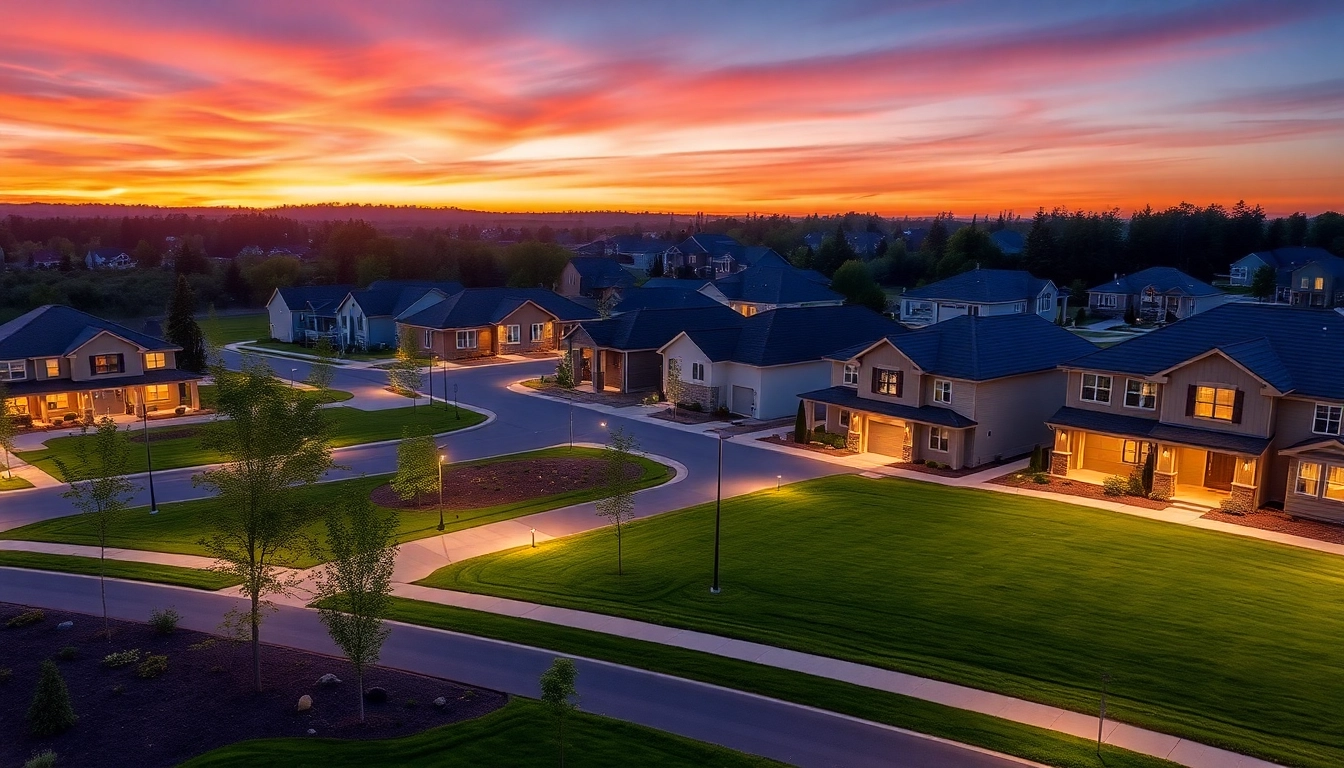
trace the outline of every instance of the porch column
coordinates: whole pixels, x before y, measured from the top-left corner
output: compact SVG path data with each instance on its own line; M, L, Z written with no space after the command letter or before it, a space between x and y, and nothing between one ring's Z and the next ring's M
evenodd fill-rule
M1068 476L1068 471L1072 457L1070 433L1064 429L1056 429L1054 445L1052 449L1049 473L1053 475L1064 477Z
M1158 451L1155 466L1153 479L1152 496L1158 499L1173 499L1177 484L1177 448L1170 445L1157 443L1152 450Z
M591 376L592 380L592 389L594 393L601 393L603 390L603 377L602 366L603 350L594 346L592 354Z
M1257 479L1259 460L1251 457L1237 456L1234 468L1233 479L1230 488L1230 494L1226 507L1227 511L1245 514L1252 512L1258 507L1257 490L1258 486Z
M846 449L861 453L862 434L863 426L862 416L857 412L851 411L850 416L850 423L846 437Z
M906 421L904 428L904 436L901 453L901 461L905 463L909 463L913 461L913 456L914 450L913 446L914 434L914 425Z
M188 391L191 410L199 410L200 406L200 403L198 387L198 382L192 380L188 385Z

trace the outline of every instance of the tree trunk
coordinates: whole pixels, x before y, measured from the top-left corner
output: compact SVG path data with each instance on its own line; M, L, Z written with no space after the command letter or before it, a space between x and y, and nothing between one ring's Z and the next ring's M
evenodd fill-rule
M110 644L110 631L108 625L108 616L105 587L105 541L100 543L100 559L99 572L100 596L102 608L103 624L103 634Z
M616 533L618 541L618 576L623 575L622 554L622 545L620 524L618 523L616 527Z
M560 768L564 768L565 762L565 717L562 712L560 722Z
M262 690L260 663L259 622L259 597L254 592L251 597L251 613L250 617L254 681L255 688L258 693Z
M363 692L362 677L362 666L356 666L357 693L359 700L360 723L365 722L365 704Z

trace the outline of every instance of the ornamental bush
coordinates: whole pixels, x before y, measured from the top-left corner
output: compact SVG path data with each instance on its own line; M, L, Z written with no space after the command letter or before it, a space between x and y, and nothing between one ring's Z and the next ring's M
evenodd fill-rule
M1102 486L1104 494L1108 496L1119 496L1126 495L1130 489L1130 478L1114 475L1108 477L1103 480Z
M153 610L150 615L149 624L158 634L165 635L173 634L181 618L180 614L171 608Z
M152 654L147 656L137 669L137 676L144 679L156 678L166 672L168 668L168 657L165 655L154 655Z
M42 664L39 682L27 714L28 725L30 735L37 738L42 738L59 734L73 726L77 718L71 706L68 690L55 663L46 659Z

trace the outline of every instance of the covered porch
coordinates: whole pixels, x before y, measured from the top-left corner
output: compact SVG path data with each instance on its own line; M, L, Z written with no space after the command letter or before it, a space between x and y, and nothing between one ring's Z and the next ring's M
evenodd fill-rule
M198 382L203 376L175 370L153 371L119 380L92 382L82 382L65 379L40 380L12 387L6 402L11 414L31 417L34 426L57 425L82 421L87 423L105 417L138 417L143 414L171 413L182 407L186 414L200 409Z

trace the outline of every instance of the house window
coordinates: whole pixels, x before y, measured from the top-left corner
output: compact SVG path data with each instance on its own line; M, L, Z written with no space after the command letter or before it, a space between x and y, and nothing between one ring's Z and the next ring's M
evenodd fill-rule
M1239 267L1235 266L1231 268L1230 277L1234 282L1243 282L1247 280L1248 276L1248 268L1243 266Z
M819 423L825 423L827 410L825 403L814 402L813 407L813 421Z
M1322 465L1314 462L1299 462L1295 490L1298 495L1317 496L1319 490Z
M107 355L95 355L90 357L91 371L93 375L100 375L121 373L124 371L123 354L109 354Z
M1144 441L1124 440L1122 448L1122 460L1126 463L1136 465L1146 463L1150 448L1150 444Z
M159 352L153 352L145 354L145 369L152 370L162 369L166 367L166 357L165 353Z
M1021 302L1016 302L1014 305L1014 313L1025 313L1027 305L1025 301Z
M1327 468L1327 474L1325 488L1323 494L1325 498L1337 501L1344 501L1344 467L1338 466L1331 466Z
M693 381L703 381L705 377L704 367L703 363L697 362L693 362L691 368L691 376Z
M145 387L145 395L146 401L159 401L168 399L169 395L169 386L164 383L159 385L149 385Z
M360 332L364 331L364 317L361 315L356 317L356 329Z
M475 349L477 346L477 330L460 330L456 332L456 345L457 349Z
M1322 434L1339 435L1341 431L1341 418L1344 413L1344 406L1323 404L1318 403L1315 407L1315 414L1313 426L1313 433Z
M23 360L13 362L0 362L0 380L5 380L12 381L21 380L26 378L26 364Z
M1302 277L1300 280L1300 290L1306 290L1309 288L1310 280L1306 277Z
M1319 291L1324 289L1324 277L1316 277L1314 280L1313 289Z
M1233 421L1235 408L1236 390L1229 388L1206 386L1196 386L1193 416L1223 421Z
M1049 293L1038 297L1037 308L1037 313L1043 313L1051 311L1053 308L1053 297Z
M1118 304L1118 298L1116 294L1099 294L1097 305L1102 308L1116 308Z
M1130 379L1126 383L1125 407L1149 410L1154 410L1156 405L1156 395L1157 387L1156 383Z
M534 343L541 342L544 340L545 330L545 323L532 323L530 329L530 341Z
M887 395L897 397L902 396L902 372L898 370L874 369L874 378L872 390L875 394Z
M48 411L55 410L63 410L69 408L69 401L68 394L64 393L55 393L46 395L46 408Z
M838 422L839 426L848 429L850 426L850 411L846 410L840 410L838 413Z
M423 348L429 349L433 347L432 340L432 331L428 330L423 332Z
M857 387L859 382L859 365L855 364L845 364L843 372L843 384L849 386L853 386Z
M949 451L949 430L938 427L931 427L929 433L929 448L934 451L945 452Z
M506 332L505 343L510 344L519 344L521 340L521 326L517 324L512 324L507 326L506 327Z
M26 415L29 413L27 397L16 397L14 398L7 398L4 402L4 409L3 413L10 415Z
M1082 385L1080 399L1084 401L1105 404L1109 404L1111 397L1112 376L1084 373L1082 377Z
M60 364L58 358L49 358L44 361L46 376L49 378L58 378L60 375Z
M933 400L938 403L950 404L952 399L951 386L951 382L947 380L935 380L933 386Z

